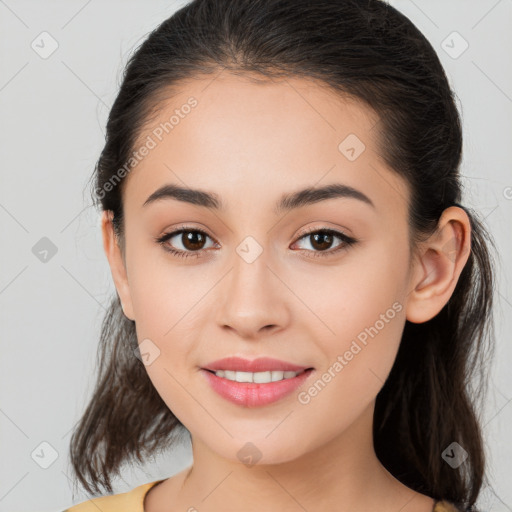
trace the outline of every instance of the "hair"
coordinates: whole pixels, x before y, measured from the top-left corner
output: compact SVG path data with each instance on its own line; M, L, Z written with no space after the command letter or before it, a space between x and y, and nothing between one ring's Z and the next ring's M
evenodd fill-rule
M204 75L213 77L222 71L269 80L290 77L312 79L341 95L363 102L378 114L378 148L381 158L410 186L409 223L411 248L436 231L441 213L449 206L463 207L471 222L470 254L449 301L435 317L419 325L406 321L396 359L387 380L377 396L373 424L374 445L377 456L387 470L408 487L437 499L446 499L468 510L473 510L485 476L486 462L479 412L487 389L486 370L494 351L492 312L494 284L493 240L476 212L460 204L462 188L459 174L462 146L462 127L454 96L438 56L426 38L408 18L382 0L196 0L183 6L151 32L129 58L118 94L108 116L105 144L94 170L92 193L94 204L111 213L117 241L124 248L123 203L124 176L119 181L119 171L130 159L136 143L154 110L171 90L178 90L187 81ZM120 466L127 461L144 462L148 456L172 446L180 433L188 432L156 392L141 361L133 355L138 346L134 321L125 317L117 294L112 299L101 326L96 388L70 439L70 458L75 477L89 493L112 492L111 477L120 474ZM454 441L467 452L467 460L455 469L445 462L441 454ZM117 178L120 186L109 186Z

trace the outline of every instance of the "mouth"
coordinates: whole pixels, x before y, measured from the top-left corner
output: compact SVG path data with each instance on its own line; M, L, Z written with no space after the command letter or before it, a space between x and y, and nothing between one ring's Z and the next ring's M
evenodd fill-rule
M252 373L262 373L275 371L290 372L297 373L310 368L309 367L300 365L277 359L266 357L262 357L252 360L246 359L236 356L230 356L208 363L203 369L210 371L228 371Z
M237 405L248 407L256 407L270 404L288 396L299 387L303 385L316 370L312 367L301 366L276 359L264 358L256 359L252 361L236 357L229 357L211 363L201 368L201 372L213 391L223 398Z
M307 368L298 372L294 371L283 371L277 370L257 372L236 371L230 370L210 370L205 368L205 370L215 375L215 376L239 383L249 383L266 384L295 378L304 373L313 370L313 368Z

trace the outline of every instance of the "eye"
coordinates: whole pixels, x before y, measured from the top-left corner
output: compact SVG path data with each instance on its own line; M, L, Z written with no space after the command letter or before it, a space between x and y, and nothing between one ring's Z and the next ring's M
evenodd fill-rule
M342 250L346 249L357 242L357 240L339 231L328 228L313 228L308 230L298 239L297 243L304 239L312 241L310 244L313 250L306 249L306 251L312 254L312 257L327 257L337 253ZM328 250L336 238L342 241L332 250Z
M179 257L199 257L205 250L205 242L207 238L211 238L207 233L201 230L185 226L179 228L154 239L168 252ZM312 254L312 257L328 257L356 243L357 240L341 232L328 228L314 228L306 231L295 243L296 244L305 239L313 240L312 249L300 249ZM335 238L341 239L341 243L331 250L327 250L332 244ZM178 245L181 244L182 248L177 248L172 244L168 243L176 237Z
M156 242L162 245L165 250L176 256L183 257L198 257L204 249L204 245L206 238L210 238L208 234L201 230L181 226L180 228L171 232L167 233L156 239ZM174 248L175 247L167 242L170 241L176 237L179 246L181 244L182 248L178 247L178 249Z

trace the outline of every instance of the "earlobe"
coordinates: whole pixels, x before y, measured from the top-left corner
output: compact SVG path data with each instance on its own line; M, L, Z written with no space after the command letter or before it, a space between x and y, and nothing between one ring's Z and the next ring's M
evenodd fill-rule
M128 280L125 263L116 237L114 231L112 221L113 215L111 211L102 211L101 224L104 251L107 257L116 289L122 306L123 312L128 319L134 320L133 310L132 305Z
M428 240L422 243L415 264L413 278L410 282L410 291L407 296L406 319L414 323L423 323L436 316L446 304L452 295L462 271L470 255L471 228L469 218L463 209L455 206L445 209L438 223L438 229Z

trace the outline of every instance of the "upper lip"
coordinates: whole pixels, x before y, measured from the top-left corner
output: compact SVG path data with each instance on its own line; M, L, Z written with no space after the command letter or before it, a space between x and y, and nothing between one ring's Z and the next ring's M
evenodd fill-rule
M208 364L203 368L211 371L224 370L252 372L250 373L269 371L290 371L299 372L311 367L297 365L284 361L266 357L259 358L252 360L245 359L235 356L219 359Z

